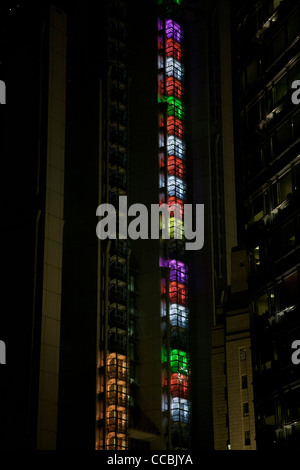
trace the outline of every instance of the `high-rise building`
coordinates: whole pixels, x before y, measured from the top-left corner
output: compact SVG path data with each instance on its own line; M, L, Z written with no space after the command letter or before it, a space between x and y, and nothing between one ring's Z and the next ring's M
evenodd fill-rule
M256 450L255 420L253 390L252 353L249 306L248 297L247 266L247 253L245 249L235 248L232 251L232 274L231 283L226 304L219 308L218 316L222 319L213 327L212 348L212 386L214 429L214 450Z
M299 32L300 9L298 2L286 0L264 0L257 2L233 2L233 13L234 83L238 91L234 107L236 112L235 142L238 173L240 177L238 184L240 225L239 230L248 255L248 279L255 415L256 423L256 444L258 449L290 448L299 446L300 412L300 369L292 361L292 342L299 338L299 192L300 159L299 150L300 108L291 101L293 82L300 78Z
M7 104L3 111L6 121L1 141L8 173L14 181L14 192L6 189L7 215L5 220L8 252L6 293L11 311L1 337L7 345L7 365L0 372L8 375L2 383L9 431L3 441L6 447L20 446L15 441L15 431L21 418L27 427L21 446L42 449L81 449L114 450L141 449L213 449L213 413L211 359L212 327L219 324L231 279L231 250L237 245L235 203L229 1L160 0L149 2L144 16L136 19L142 3L123 0L109 0L102 2L52 2L4 2L5 20L1 27L3 81L7 83ZM123 217L134 203L143 204L151 215L151 204L165 204L170 211L170 239L163 237L166 221L161 215L158 236L127 239L118 235L121 224L116 225L117 238L100 239L95 235L102 204L110 204ZM195 228L195 204L204 204L204 227L197 227L204 236L204 247L194 251L185 250L187 222L183 208L186 203L192 204ZM29 70L19 90L17 85L25 70ZM24 366L16 377L21 355ZM19 382L23 383L25 393L19 393Z
M1 447L18 448L39 447L54 448L56 444L58 387L61 313L60 304L62 264L65 131L66 37L66 14L59 4L8 1L1 3L1 31L0 74L6 85L6 104L1 107L1 156L5 178L2 185L3 217L2 221L3 249L3 301L7 308L1 318L1 335L6 344L7 360L5 367L1 369ZM23 427L20 435L17 431L21 422Z

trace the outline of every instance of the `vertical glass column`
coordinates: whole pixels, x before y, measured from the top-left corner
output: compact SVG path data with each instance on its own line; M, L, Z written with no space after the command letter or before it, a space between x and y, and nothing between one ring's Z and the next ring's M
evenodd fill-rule
M189 440L189 427L191 406L189 389L190 385L190 356L188 350L189 311L188 304L188 282L189 270L185 259L184 246L184 204L187 198L186 173L185 114L184 91L184 34L182 18L182 0L159 0L158 35L158 94L159 112L158 121L159 159L160 203L168 204L170 212L170 240L161 240L161 256L159 261L161 269L161 309L163 337L162 342L162 405L168 449L187 449Z

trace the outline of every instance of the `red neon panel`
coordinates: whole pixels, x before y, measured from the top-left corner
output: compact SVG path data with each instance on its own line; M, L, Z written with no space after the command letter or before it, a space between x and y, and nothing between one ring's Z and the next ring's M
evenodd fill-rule
M163 37L164 36L160 35L158 37L158 50L162 50L163 48Z
M180 207L180 214L181 218L183 218L184 206L184 204L182 200L173 196L168 198L168 203L169 207L170 207L175 204L179 205ZM174 212L170 212L170 217L174 217Z
M169 288L169 297L171 302L173 303L177 303L181 305L186 306L187 305L188 287L184 285L175 281L170 283Z
M185 375L177 373L173 373L171 376L171 385L170 383L171 388L171 392L172 396L176 396L182 398L188 398L189 392L189 388L188 377Z
M161 98L161 100L164 94L164 82L162 77L159 77L158 80L158 94L159 94Z
M183 49L181 44L173 39L174 38L168 38L166 41L166 53L167 57L171 57L173 56L176 60L181 61L183 57Z
M174 116L168 116L167 121L167 131L169 135L174 135L182 139L183 139L184 135L184 125L182 121Z
M178 158L173 156L169 156L167 166L168 164L167 170L168 168L168 174L170 175L174 175L180 178L183 178L185 174L185 164L182 160Z
M161 114L159 114L159 128L162 128L160 129L164 128L164 116L161 112Z
M160 281L161 287L161 295L166 294L166 284L165 279L161 279L161 283Z
M164 168L165 164L164 166L164 155L163 153L159 153L159 167L160 169Z
M179 99L182 99L183 97L184 92L184 88L181 82L177 79L171 76L172 77L167 77L166 82L166 94L169 96L174 96Z

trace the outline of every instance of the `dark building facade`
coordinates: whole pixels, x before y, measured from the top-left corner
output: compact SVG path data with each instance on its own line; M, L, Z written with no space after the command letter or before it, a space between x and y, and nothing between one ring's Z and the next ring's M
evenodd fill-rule
M289 448L299 445L300 394L299 369L291 360L292 352L291 345L299 336L299 180L300 163L299 156L300 108L291 101L292 83L300 77L299 34L299 19L300 11L298 2L288 1L233 2L233 41L235 68L234 82L239 91L235 102L236 118L235 137L236 163L240 180L237 184L239 199L239 232L248 252L248 282L251 324L254 399L256 423L256 443L258 449Z

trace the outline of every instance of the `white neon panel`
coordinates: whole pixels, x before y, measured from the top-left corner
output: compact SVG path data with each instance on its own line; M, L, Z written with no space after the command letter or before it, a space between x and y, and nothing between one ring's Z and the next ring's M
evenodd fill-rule
M178 421L186 423L189 421L189 415L190 401L186 399L177 397L173 397L171 400L171 416L173 421Z
M166 73L168 77L172 76L179 80L183 80L184 74L184 68L182 64L178 61L172 57L168 57L166 61Z
M167 151L169 156L175 156L184 160L185 158L186 150L186 146L184 142L179 138L172 135L167 137Z
M170 322L172 326L177 326L177 325L182 328L186 328L187 326L189 314L189 309L183 306L176 304L170 304L169 314L170 320Z
M164 188L165 186L165 177L164 173L160 173L159 176L159 188Z
M186 182L179 178L175 176L168 176L167 190L169 195L169 196L173 196L177 197L181 199L185 199L186 197Z

